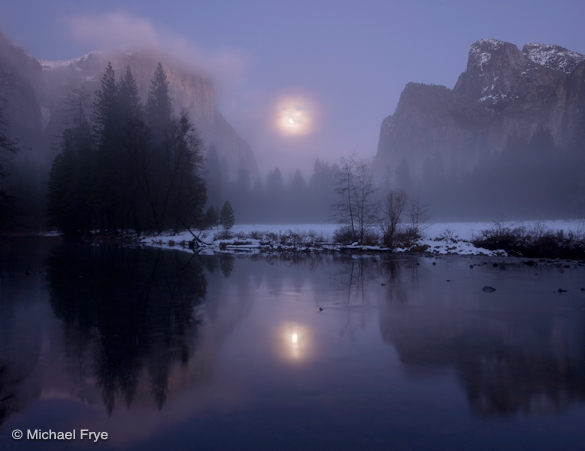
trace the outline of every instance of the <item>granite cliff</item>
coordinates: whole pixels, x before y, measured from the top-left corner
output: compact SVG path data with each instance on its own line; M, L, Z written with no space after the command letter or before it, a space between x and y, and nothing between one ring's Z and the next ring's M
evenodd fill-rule
M479 179L498 175L498 168L516 166L521 170L520 156L539 161L546 167L550 161L562 162L570 168L581 164L585 157L585 56L557 45L527 44L521 50L513 44L493 39L484 39L474 43L470 48L466 70L459 77L453 89L441 86L410 83L404 88L394 114L384 119L381 128L375 166L379 169L379 176L407 189L437 192L437 188L454 191L461 189L468 178ZM540 170L531 175L544 176L543 184L551 185L555 182ZM581 186L576 174L570 173L575 189ZM525 160L527 170L536 164ZM552 177L554 170L563 171L559 166L548 174Z
M5 100L10 135L23 146L34 149L36 159L51 161L55 153L55 138L59 136L66 124L67 101L75 90L87 93L89 104L98 87L107 62L111 61L115 71L120 75L128 65L132 69L141 96L145 98L157 63L161 61L169 80L172 99L178 111L187 111L208 148L212 142L220 157L224 160L231 177L235 178L242 163L247 167L252 177L257 177L257 164L251 148L236 132L223 117L216 104L215 93L212 81L191 68L167 56L144 52L93 52L75 59L64 61L45 61L34 58L0 34L0 71L2 78L2 95Z

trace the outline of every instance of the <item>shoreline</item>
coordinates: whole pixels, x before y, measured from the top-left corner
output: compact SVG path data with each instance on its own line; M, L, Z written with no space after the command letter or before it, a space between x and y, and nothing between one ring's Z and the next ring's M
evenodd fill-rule
M96 244L115 244L195 252L203 255L220 254L272 255L277 254L332 254L365 255L412 255L432 257L450 255L456 256L513 257L536 259L565 260L585 262L585 219L559 220L492 223L483 222L429 223L420 225L420 237L405 242L393 248L385 247L378 242L365 244L351 243L340 244L334 241L334 235L340 224L238 224L229 232L214 228L195 233L201 245L195 245L194 235L189 231L143 235L139 236L132 232L121 233L115 236L95 234L84 241ZM566 252L566 237L572 237L571 246L578 251L567 257L557 249L547 248L537 249L538 254L526 255L522 252L530 249L515 247L504 241L486 244L489 248L480 246L482 234L508 232L520 231L531 239L554 237ZM30 236L49 237L60 237L60 233L52 231L38 233L1 233L3 238L14 238Z

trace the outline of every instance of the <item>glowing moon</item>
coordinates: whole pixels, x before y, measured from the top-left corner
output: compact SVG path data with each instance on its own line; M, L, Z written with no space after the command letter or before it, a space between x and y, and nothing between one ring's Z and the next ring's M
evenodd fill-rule
M279 100L276 105L275 112L275 125L279 132L285 135L305 135L311 132L314 126L314 108L310 100L299 97L287 97Z

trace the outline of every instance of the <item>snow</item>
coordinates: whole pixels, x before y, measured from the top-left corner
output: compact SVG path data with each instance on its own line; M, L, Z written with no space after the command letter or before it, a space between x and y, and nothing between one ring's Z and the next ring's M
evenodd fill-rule
M81 68L76 66L78 64L86 61L93 55L99 55L102 53L99 51L93 51L86 54L76 58L65 60L39 60L41 64L43 70L50 70L62 68L71 66L75 65L75 70L79 71L83 70Z
M492 104L498 103L498 102L502 100L507 99L507 94L499 94L493 95L489 94L491 95L487 95L480 97L479 101L480 103L484 103L488 102ZM492 89L493 91L493 87L492 85Z
M205 231L199 238L210 245L203 248L202 253L236 252L261 253L265 248L284 250L298 250L306 246L310 247L314 241L320 241L320 250L353 250L361 252L378 252L386 250L379 246L339 245L333 244L333 235L341 224L241 224L233 226L232 232L234 238L214 240L214 236L221 230ZM425 252L438 255L454 254L464 255L506 256L505 251L494 251L475 247L470 241L484 230L494 228L495 222L436 222L421 224L423 237L417 244L420 249L425 248ZM511 221L504 221L497 223L501 227L513 228L522 227L529 229L542 228L553 231L561 230L585 235L585 219L569 220ZM169 233L141 238L142 245L170 249L185 249L193 238L189 232L182 232L177 234ZM294 244L290 242L283 244L279 241L267 244L265 235L273 234L279 237L288 235L291 233L300 235L301 242ZM259 234L263 239L256 239L249 237L252 232ZM407 252L411 249L399 249L394 252Z
M452 233L460 239L469 240L478 235L484 230L493 228L495 223L491 222L444 222L430 223L422 226L426 236L437 238L447 233ZM512 228L523 227L527 229L533 229L537 227L543 227L552 231L562 230L566 232L585 233L585 219L575 219L573 220L541 220L519 221L502 221L498 223L503 227Z
M331 240L335 231L342 226L339 224L323 223L321 224L235 224L232 230L233 234L257 232L264 233L273 233L278 234L290 232L301 234L306 234L313 233L321 236L326 240Z
M545 44L530 43L526 45L524 53L525 53L526 57L535 63L548 68L562 71L567 74L571 73L580 62L585 60L585 56L577 52L555 45Z
M497 50L503 46L506 42L496 39L492 38L486 38L476 41L472 46L472 48L486 48L493 51Z
M72 59L68 60L39 60L43 69L48 70L65 67L69 66L75 63L77 59Z
M485 67L490 61L492 57L492 52L499 50L505 43L505 42L494 39L482 39L473 43L470 49L470 58L479 68L482 73Z

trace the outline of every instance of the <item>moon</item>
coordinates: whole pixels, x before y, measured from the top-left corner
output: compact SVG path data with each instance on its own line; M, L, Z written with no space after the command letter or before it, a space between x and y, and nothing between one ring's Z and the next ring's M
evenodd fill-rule
M314 109L313 104L308 98L290 96L282 98L276 103L275 112L275 124L278 131L282 134L288 136L298 136L310 134L314 127Z

